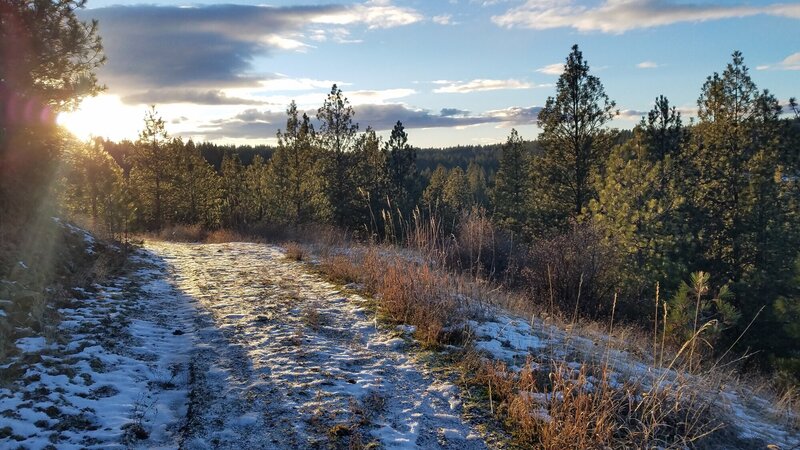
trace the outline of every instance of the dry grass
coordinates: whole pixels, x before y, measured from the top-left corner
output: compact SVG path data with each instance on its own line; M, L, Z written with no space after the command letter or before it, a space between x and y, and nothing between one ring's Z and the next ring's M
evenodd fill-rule
M356 262L349 256L342 254L324 255L318 268L331 280L336 283L345 284L359 282L361 278L361 271Z
M646 388L634 383L626 383L621 386L612 385L611 374L607 367L582 365L580 369L572 369L563 363L554 363L550 368L540 368L530 360L519 370L513 370L504 363L477 358L463 358L462 368L468 383L484 391L489 412L499 418L521 446L549 449L582 448L687 448L718 428L710 418L710 403L691 391L685 383L665 384L658 388Z
M222 229L218 230L215 230L207 234L204 242L213 244L215 243L242 242L252 240L248 238L242 234L233 230L226 229Z
M204 242L208 234L200 225L175 225L167 226L160 230L154 237L161 240L180 242Z
M302 245L294 241L291 241L283 244L285 251L286 257L291 260L298 261L303 261L306 256L306 252Z
M307 304L304 308L302 314L302 320L304 324L310 328L315 331L319 331L323 325L323 321L324 317L319 311L319 304Z

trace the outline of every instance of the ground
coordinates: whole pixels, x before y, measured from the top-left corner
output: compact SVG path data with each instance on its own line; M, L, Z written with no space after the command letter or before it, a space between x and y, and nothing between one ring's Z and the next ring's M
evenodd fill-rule
M433 376L406 350L412 344L407 329L380 325L364 299L323 280L300 263L287 261L278 247L241 243L217 245L150 243L132 259L137 266L131 276L80 294L70 307L62 309L64 340L50 344L40 337L16 342L28 353L23 377L9 387L0 389L0 410L6 427L0 427L0 446L74 448L151 447L174 448L333 448L360 444L380 448L482 449L487 447L476 431L462 418L462 403L457 386Z
M366 448L482 449L496 447L464 406L475 402L455 382L429 364L412 338L413 327L387 325L378 320L369 300L349 288L331 284L305 264L288 260L279 247L252 243L201 244L149 242L131 258L132 268L125 277L74 292L75 298L59 311L62 319L58 336L18 338L19 353L0 369L0 448L227 448L231 449ZM475 349L518 370L525 364L549 364L556 360L575 373L594 355L611 363L613 384L668 380L676 374L668 368L657 369L609 343L608 337L580 335L534 317L522 319L500 310L484 310L468 322ZM750 391L724 387L707 400L731 418L725 426L738 448L796 448L800 440L767 402ZM543 408L542 421L549 417Z

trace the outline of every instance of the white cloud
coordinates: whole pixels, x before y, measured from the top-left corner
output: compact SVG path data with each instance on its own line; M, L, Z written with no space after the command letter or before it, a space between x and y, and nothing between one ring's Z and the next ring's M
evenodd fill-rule
M388 0L372 0L363 4L355 5L349 8L325 14L318 15L310 18L312 23L341 25L362 24L367 25L369 29L388 28L409 25L423 20L423 16L415 9L395 6Z
M461 82L446 84L439 88L434 89L434 93L467 93L483 91L515 89L527 89L535 86L530 83L514 79L501 80L489 79L476 79L466 82Z
M287 91L298 91L320 89L329 89L334 83L341 87L350 84L339 81L331 80L320 80L309 78L291 77L277 73L275 78L264 80L259 83L260 87L259 91L265 90L274 92Z
M555 64L550 64L542 67L536 70L538 72L550 75L561 75L564 70L564 63L553 63Z
M782 4L778 3L756 6L744 4L734 5L729 2L708 3L710 2L678 3L668 0L604 0L601 4L594 6L584 6L573 0L556 1L550 0L528 0L523 5L509 9L503 15L492 16L492 21L500 26L511 28L516 27L536 29L548 29L570 27L584 32L597 31L608 33L623 33L629 30L662 26L683 22L697 22L764 15L800 19L800 4Z
M800 70L800 52L797 52L786 57L780 62L776 64L770 65L761 65L756 67L757 70L789 70L793 71Z
M298 51L303 52L312 47L298 40L274 34L267 35L262 38L262 42L271 47L278 48L284 50Z
M326 42L330 41L341 44L350 44L361 43L364 41L360 39L352 39L351 37L350 31L342 27L337 27L329 29L313 29L308 34L308 39L318 42Z
M446 14L445 15L441 15L433 16L432 19L433 22L442 25L456 25L457 23L452 21L452 15Z
M370 104L375 104L380 105L386 103L387 100L392 100L407 97L416 93L415 89L395 88L397 89L373 90L362 90L346 92L345 94L351 104L355 105Z
M653 69L659 67L659 66L656 62L650 61L644 61L637 64L636 67L642 69Z

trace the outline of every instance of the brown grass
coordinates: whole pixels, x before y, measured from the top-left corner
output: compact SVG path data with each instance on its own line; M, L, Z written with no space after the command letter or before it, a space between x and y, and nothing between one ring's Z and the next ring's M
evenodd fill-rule
M283 244L285 251L286 257L291 260L298 261L303 261L306 255L305 250L302 245L294 241L291 241Z
M348 256L343 254L323 255L319 268L328 278L334 282L344 284L359 282L361 278L361 271L355 261Z
M310 328L315 331L319 331L323 324L323 317L319 310L319 304L309 304L304 307L302 315L302 320L304 324Z
M249 241L253 239L248 238L242 234L233 230L225 229L220 229L209 232L205 239L205 243L216 243L239 242Z
M571 369L563 363L555 363L550 368L534 370L531 359L517 372L502 362L465 358L462 367L469 384L479 387L485 394L490 412L502 421L520 446L550 449L583 448L687 448L718 428L710 417L709 404L680 383L664 385L660 388L646 388L634 383L612 386L610 372L607 367L582 365L579 370Z

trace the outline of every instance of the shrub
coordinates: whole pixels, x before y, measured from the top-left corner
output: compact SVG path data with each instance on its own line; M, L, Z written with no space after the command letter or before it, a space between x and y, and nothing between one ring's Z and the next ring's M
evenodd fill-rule
M286 253L286 257L291 260L298 261L302 261L305 257L305 251L303 247L299 243L292 241L283 244Z
M611 300L616 285L617 271L617 261L613 249L603 242L601 233L590 224L577 224L569 232L547 239L542 239L533 244L528 265L523 270L527 285L534 300L571 315L576 312L583 316L596 317L608 315L612 308Z

